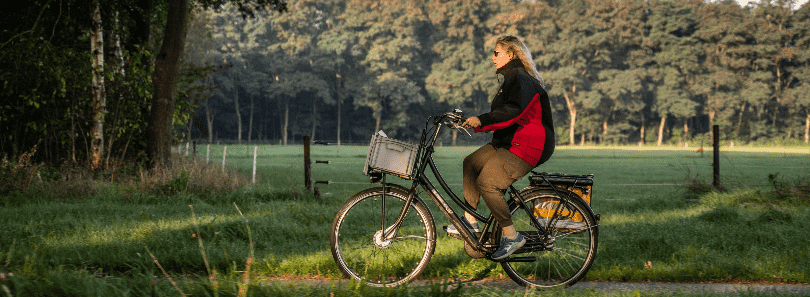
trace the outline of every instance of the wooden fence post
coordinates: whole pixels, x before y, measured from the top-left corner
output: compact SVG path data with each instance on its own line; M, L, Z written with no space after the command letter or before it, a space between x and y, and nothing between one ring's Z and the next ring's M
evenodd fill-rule
M252 182L255 186L256 180L256 175L257 157L257 146L254 146L254 152L253 167L252 178Z
M222 168L223 173L224 171L225 163L227 148L227 146L225 146L223 151Z
M719 154L719 148L720 144L719 139L719 125L713 125L713 143L714 147L713 152L714 150L713 163L713 181L712 185L716 188L720 188L720 172L719 163L720 159Z
M310 141L309 136L303 136L304 154L304 165L305 185L305 189L310 192L312 188L311 176L311 172L310 149Z

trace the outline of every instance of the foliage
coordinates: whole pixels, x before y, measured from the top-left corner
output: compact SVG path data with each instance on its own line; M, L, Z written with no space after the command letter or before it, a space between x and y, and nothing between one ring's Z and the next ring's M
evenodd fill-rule
M555 1L433 0L425 2L406 0L366 1L195 1L176 102L171 113L175 139L242 139L243 129L250 140L287 142L305 135L332 142L339 137L362 143L374 129L386 129L389 134L404 140L419 138L415 122L451 108L461 108L470 116L486 112L497 84L489 58L494 39L503 34L517 34L529 46L550 93L559 143L628 144L658 139L661 145L694 141L694 137L709 132L712 124L722 125L722 138L740 143L806 143L810 137L810 73L806 64L810 63L810 5L789 9L790 1L763 1L742 8L731 1ZM84 163L90 146L91 80L89 36L91 1L31 2L4 11L0 36L0 99L0 153L14 159L39 143L34 159L55 164L65 161ZM104 117L106 162L121 158L143 162L146 145L146 127L154 93L154 62L164 27L168 24L166 2L120 0L105 5L101 11L105 36L107 111ZM466 142L483 142L482 136Z
M778 173L768 175L768 180L776 194L781 198L788 198L793 197L807 200L810 196L810 180L806 177L798 177L791 181L784 178L780 178Z
M515 34L523 38L533 51L554 103L556 126L569 125L569 143L573 143L574 135L598 135L596 141L604 143L636 143L639 139L639 128L658 136L661 144L676 136L687 142L695 135L709 131L711 124L720 124L725 138L746 142L783 137L800 137L804 132L795 125L805 118L799 90L803 85L802 55L796 51L807 44L800 26L807 6L791 13L778 3L764 3L756 8L742 8L730 2L719 3L656 1L620 1L616 6L592 1L546 2L542 1L490 4L486 1L430 1L422 5L410 5L404 0L379 4L296 1L289 15L259 16L253 28L264 27L263 35L245 39L282 52L242 53L247 59L262 59L265 65L299 65L290 54L309 62L331 60L339 71L322 71L299 66L292 67L311 73L314 87L332 93L331 98L349 96L356 109L351 116L355 132L348 136L361 142L373 128L363 118L380 119L382 127L392 129L397 137L416 138L413 129L403 129L410 119L427 117L438 109L462 108L472 116L487 111L490 94L496 87L488 57L492 39L503 34ZM413 81L416 91L428 99L401 102L394 98L375 100L379 88L367 84L389 78ZM306 125L277 125L288 109L266 105L275 118L258 120L274 127L266 138L279 139L286 133L294 135L311 134ZM307 107L314 98L303 91L293 101L301 102L288 111L302 115L316 111ZM333 127L349 114L344 111L318 118L322 127ZM320 129L321 134L315 138L334 139L336 130ZM408 110L406 114L382 111L396 108ZM778 19L764 20L766 14L778 14ZM764 33L780 29L778 38ZM308 26L290 22L305 19ZM686 127L681 134L672 130L681 126ZM230 126L225 120L216 120L222 126ZM272 86L275 80L263 82ZM350 92L337 95L341 89Z

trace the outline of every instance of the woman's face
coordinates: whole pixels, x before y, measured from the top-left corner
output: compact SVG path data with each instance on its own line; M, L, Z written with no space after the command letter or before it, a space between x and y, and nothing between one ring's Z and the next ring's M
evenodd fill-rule
M500 45L496 45L496 46L493 53L492 59L494 64L496 68L497 69L501 68L514 58L514 54L503 49Z

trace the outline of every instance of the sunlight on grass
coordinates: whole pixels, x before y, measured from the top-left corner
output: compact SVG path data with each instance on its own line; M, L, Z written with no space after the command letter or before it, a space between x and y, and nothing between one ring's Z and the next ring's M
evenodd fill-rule
M190 230L195 229L189 212L188 217L180 219L152 218L144 214L140 222L133 220L111 224L95 221L85 221L79 226L62 234L54 234L41 239L44 245L53 248L72 248L85 246L119 245L123 243L130 244L146 244L163 232L169 231ZM198 215L197 220L199 225L228 224L244 222L241 217L235 210L233 214ZM272 210L264 213L255 212L244 215L249 219L259 218L273 214ZM192 233L188 233L189 239L196 236Z
M685 209L677 209L668 211L660 212L623 213L613 214L603 216L600 222L600 226L624 226L629 224L650 223L658 223L689 218L698 216L710 210L709 207L698 206Z

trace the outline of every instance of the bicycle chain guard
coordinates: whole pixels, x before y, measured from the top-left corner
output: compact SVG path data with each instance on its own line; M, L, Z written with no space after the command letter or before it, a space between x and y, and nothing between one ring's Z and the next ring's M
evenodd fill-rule
M477 259L484 258L486 255L484 253L473 248L472 246L465 242L464 245L464 250L470 258Z

